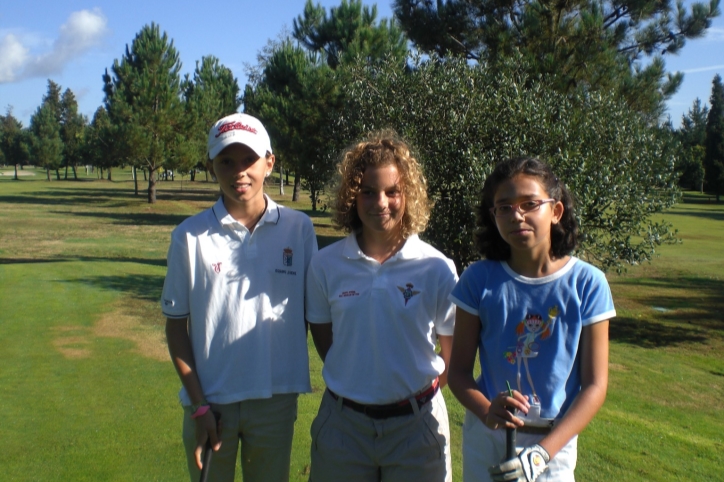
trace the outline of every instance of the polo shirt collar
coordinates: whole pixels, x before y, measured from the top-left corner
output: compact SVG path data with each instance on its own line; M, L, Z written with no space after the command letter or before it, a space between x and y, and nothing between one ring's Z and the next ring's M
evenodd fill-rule
M213 211L219 223L223 226L238 226L242 224L230 215L225 207L222 195L219 198L212 208ZM264 195L266 202L266 211L260 220L257 224L258 227L266 223L270 223L277 224L280 218L280 210L278 204L265 194Z
M417 259L422 257L422 242L417 234L409 236L402 248L394 255L387 262L399 259ZM367 259L368 257L361 251L356 238L358 233L352 233L345 238L345 242L342 253L344 257L351 259Z

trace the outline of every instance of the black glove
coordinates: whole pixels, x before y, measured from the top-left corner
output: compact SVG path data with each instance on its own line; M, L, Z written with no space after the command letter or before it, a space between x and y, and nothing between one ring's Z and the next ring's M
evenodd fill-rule
M550 457L547 451L537 444L530 447L527 447L520 452L517 457L506 461L496 466L490 467L489 471L493 481L500 482L534 482L540 474L546 470Z

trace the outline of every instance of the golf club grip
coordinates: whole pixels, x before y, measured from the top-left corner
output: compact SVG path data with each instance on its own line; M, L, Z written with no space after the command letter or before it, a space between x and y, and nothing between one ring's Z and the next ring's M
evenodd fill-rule
M517 456L516 449L516 428L506 428L506 460L509 460Z
M210 465L213 452L210 441L207 442L204 448L203 455L203 464L200 476L200 482L207 482L208 472Z
M202 456L203 460L202 459L203 464L200 475L200 482L207 482L208 474L210 467L213 451L210 439L207 439ZM212 412L216 421L217 425L221 417L220 413L216 412Z

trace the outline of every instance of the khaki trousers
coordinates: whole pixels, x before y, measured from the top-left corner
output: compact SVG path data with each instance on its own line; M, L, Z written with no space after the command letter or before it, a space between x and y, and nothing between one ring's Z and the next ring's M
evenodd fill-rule
M208 476L208 482L233 482L239 445L241 441L241 465L244 482L288 482L294 423L297 417L297 402L298 394L279 394L267 399L257 399L228 404L212 404L212 410L221 414L221 449L213 453ZM200 472L195 463L194 452L196 444L195 433L195 421L190 418L192 408L184 406L183 437L191 482L197 482L200 477Z
M374 419L342 405L341 398L335 401L328 391L324 394L318 414L312 424L311 431L312 441L310 482L450 482L452 478L450 461L448 416L442 392L438 392L433 399L413 414L383 419Z

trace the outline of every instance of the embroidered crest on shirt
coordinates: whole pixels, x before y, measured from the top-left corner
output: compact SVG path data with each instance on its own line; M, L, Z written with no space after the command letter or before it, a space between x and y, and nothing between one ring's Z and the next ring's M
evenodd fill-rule
M221 262L217 262L219 263L212 263L212 267L213 267L215 273L220 273L221 267Z
M402 294L405 301L405 305L407 305L408 301L413 297L421 292L418 290L413 290L414 286L412 283L407 283L405 288L397 286L398 289Z
M517 325L516 330L517 339L515 349L506 351L504 355L509 363L513 364L517 364L517 380L518 390L524 394L521 384L521 363L524 365L527 377L529 383L534 397L537 401L537 395L530 372L528 359L537 357L540 349L540 345L537 340L544 340L548 338L552 335L559 312L557 307L553 306L548 311L548 317L545 321L540 314L529 314Z
M286 266L292 266L293 264L293 250L288 247L283 249L283 265Z

